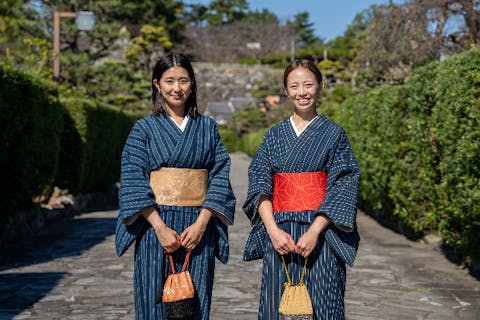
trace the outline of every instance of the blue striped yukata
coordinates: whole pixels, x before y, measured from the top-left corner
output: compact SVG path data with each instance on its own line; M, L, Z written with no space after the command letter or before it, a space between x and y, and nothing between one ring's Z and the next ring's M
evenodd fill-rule
M357 207L360 171L344 131L341 127L328 120L324 115L318 115L297 138L289 118L267 131L261 144L249 167L249 185L247 197L243 208L253 226L245 247L244 256L245 261L263 258L263 270L258 319L279 319L278 310L280 298L283 291L283 284L287 280L281 260L267 234L258 212L259 199L262 194L272 199L273 177L275 173L326 172L328 177L326 195L318 209L314 211L285 212L275 211L274 218L279 227L290 234L295 242L305 233L318 215L324 215L332 221L320 236L316 247L309 257L304 281L310 293L314 310L314 319L344 319L344 296L346 280L346 264L353 265L360 239L356 225L356 211ZM295 253L284 256L294 283L298 283L305 259Z
M227 226L233 224L236 201L229 181L230 158L220 139L215 121L210 118L200 115L190 118L183 133L171 119L163 116L150 115L138 120L131 130L124 147L121 166L120 205L116 228L116 252L120 257L134 241L135 243L134 272L134 291L136 320L165 319L163 303L156 303L156 299L161 296L164 281L171 270L167 257L152 227L139 213L144 207L155 206L165 224L180 234L198 218L201 207L164 206L156 204L153 192L149 185L149 176L151 171L160 167L194 168L199 169L203 168L208 170L208 187L206 197L202 207L212 208L215 213L212 217L201 241L192 252L188 268L191 273L197 295L195 319L209 319L214 272L215 256L223 263L227 262L229 252ZM181 269L185 255L185 250L181 248L173 254L177 272Z

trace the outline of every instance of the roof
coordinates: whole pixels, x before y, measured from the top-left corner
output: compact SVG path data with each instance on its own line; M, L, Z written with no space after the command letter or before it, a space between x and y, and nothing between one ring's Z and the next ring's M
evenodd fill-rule
M232 97L229 99L229 103L231 107L234 110L236 110L241 107L247 104L256 104L257 102L257 100L255 98L251 97Z
M208 102L207 107L205 113L209 114L210 115L231 115L235 112L234 111L229 105L227 102Z

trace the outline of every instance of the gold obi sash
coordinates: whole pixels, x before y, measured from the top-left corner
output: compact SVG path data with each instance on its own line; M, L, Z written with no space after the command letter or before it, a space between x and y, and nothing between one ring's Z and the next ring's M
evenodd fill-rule
M154 193L156 202L161 205L180 206L191 206L196 207L202 205L205 199L208 185L208 173L206 169L176 168L166 167L162 167L150 172L150 186Z

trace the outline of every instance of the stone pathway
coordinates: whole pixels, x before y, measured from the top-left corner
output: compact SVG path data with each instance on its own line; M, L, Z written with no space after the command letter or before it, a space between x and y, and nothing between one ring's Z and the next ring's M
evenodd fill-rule
M117 211L103 211L83 214L70 221L58 224L37 238L28 239L0 256L0 320L15 319L67 319L71 320L116 319L134 319L132 278L133 266L133 248L119 259L114 252L114 225ZM398 320L413 319L447 320L458 319L479 319L480 309L480 282L471 276L464 270L451 263L434 247L413 242L380 226L368 216L360 213L358 219L362 240L355 266L348 269L346 300L347 320L384 319ZM249 160L244 154L232 154L232 183L238 200L236 224L230 228L231 256L228 265L217 264L211 318L217 320L236 319L241 320L256 319L261 268L261 262L243 262L241 258L243 247L250 227L241 209L247 186L247 168Z

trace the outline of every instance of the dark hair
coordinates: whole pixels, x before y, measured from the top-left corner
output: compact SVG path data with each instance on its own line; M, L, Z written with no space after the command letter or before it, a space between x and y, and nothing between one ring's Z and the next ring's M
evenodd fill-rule
M165 71L173 67L178 66L184 68L188 73L191 83L190 95L185 103L185 109L184 116L189 115L193 117L198 113L197 108L196 95L197 89L195 77L192 65L191 64L187 57L181 54L171 52L160 59L156 64L153 70L151 83L152 89L152 114L167 116L167 113L164 107L164 100L161 94L153 82L155 80L159 81Z
M299 67L302 67L309 70L310 71L315 75L315 77L319 84L322 83L322 79L323 79L322 75L320 71L316 65L312 60L304 58L300 59L296 59L291 62L286 68L284 72L284 76L283 80L284 88L287 88L287 79L289 74L295 69Z

